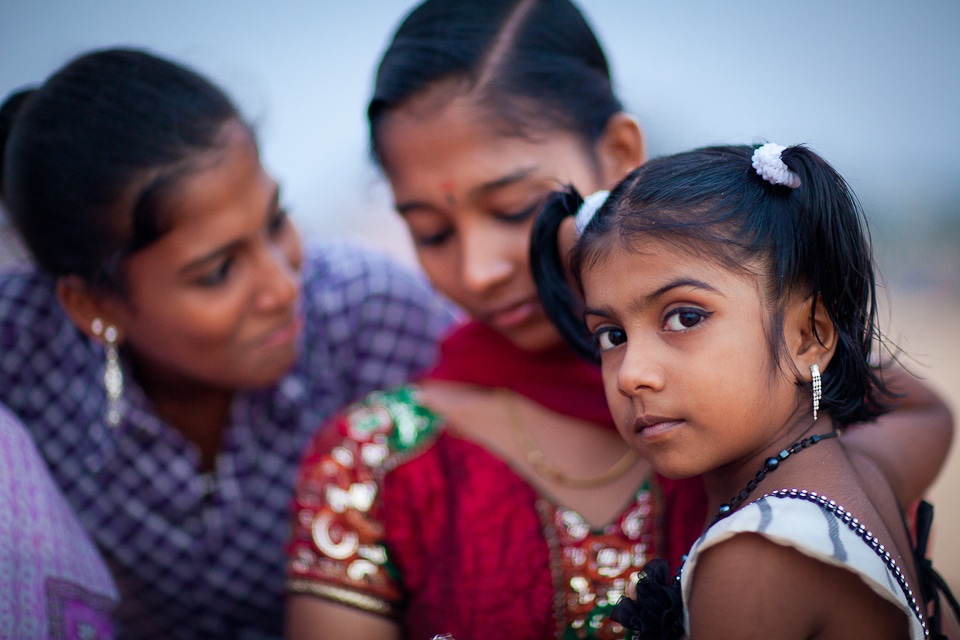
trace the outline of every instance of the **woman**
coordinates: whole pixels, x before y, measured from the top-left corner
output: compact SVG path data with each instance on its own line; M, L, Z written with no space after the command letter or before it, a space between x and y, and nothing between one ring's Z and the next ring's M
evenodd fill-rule
M569 182L584 194L612 185L644 160L642 133L614 96L603 51L581 14L567 0L427 1L406 17L382 59L369 112L373 152L392 188L397 210L408 224L422 266L436 287L464 308L474 320L444 341L439 365L414 386L371 396L343 412L320 431L305 457L299 480L289 558L288 635L292 638L424 638L447 633L456 638L621 638L623 631L608 619L609 611L649 558L666 555L674 566L701 529L706 515L701 485L672 483L652 476L649 464L630 453L611 425L598 370L576 359L541 310L528 264L529 235L534 216L547 193ZM883 444L867 440L906 504L917 497L941 465L952 426L947 409L927 392L912 385L908 404L885 420ZM925 439L909 428L923 420Z
M145 52L119 49L92 52L69 63L34 91L12 97L5 106L2 202L38 264L36 271L0 275L0 397L29 428L64 495L103 552L123 599L116 615L121 638L276 638L282 634L283 542L287 534L287 509L297 461L317 422L345 403L374 389L396 384L431 361L436 337L451 318L422 282L375 255L330 244L305 254L284 209L278 185L261 165L253 132L220 89L188 69Z

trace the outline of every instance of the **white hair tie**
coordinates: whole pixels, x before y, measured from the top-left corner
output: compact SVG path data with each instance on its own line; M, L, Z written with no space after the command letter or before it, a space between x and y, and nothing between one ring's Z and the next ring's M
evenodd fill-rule
M781 153L787 148L774 143L766 143L755 150L752 159L752 166L763 179L773 184L796 188L801 185L800 177L788 168L781 158Z
M605 202L609 195L609 191L605 190L601 190L593 193L586 197L576 213L575 220L575 227L578 235L582 235L584 231L599 209Z

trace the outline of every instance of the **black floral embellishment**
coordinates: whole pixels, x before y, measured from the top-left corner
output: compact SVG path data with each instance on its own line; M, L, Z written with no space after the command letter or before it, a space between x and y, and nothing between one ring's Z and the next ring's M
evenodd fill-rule
M667 561L655 558L646 565L638 580L635 599L622 597L611 613L611 619L633 632L632 636L633 640L679 640L684 636L683 621L683 606L679 579L672 576Z

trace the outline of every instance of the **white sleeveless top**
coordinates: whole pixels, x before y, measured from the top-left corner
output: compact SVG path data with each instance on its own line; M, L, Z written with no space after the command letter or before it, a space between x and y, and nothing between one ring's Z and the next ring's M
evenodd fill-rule
M791 547L804 554L827 564L842 567L857 574L876 593L898 606L910 620L911 639L917 640L927 637L924 618L904 575L884 546L848 511L827 498L814 492L784 489L763 496L713 525L693 544L682 569L681 584L684 603L684 628L689 635L689 616L686 605L689 600L691 587L699 553L739 533L758 533L776 544Z

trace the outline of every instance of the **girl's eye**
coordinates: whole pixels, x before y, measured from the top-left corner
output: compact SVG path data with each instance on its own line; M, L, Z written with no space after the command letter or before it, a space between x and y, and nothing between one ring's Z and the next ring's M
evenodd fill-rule
M624 330L620 328L607 326L599 328L594 332L594 338L599 349L602 352L608 351L626 342L627 338Z
M541 205L540 199L539 199L528 207L519 212L511 213L502 212L497 214L497 217L503 221L509 223L518 223L526 221L538 211Z
M271 217L268 223L268 232L273 236L277 235L284 229L288 222L288 210L285 208L279 208L275 215Z
M428 235L413 234L413 239L416 246L424 248L436 247L443 243L452 235L452 231L448 229L432 234Z
M669 331L684 331L692 328L701 323L704 319L708 318L710 314L700 309L686 308L678 308L669 313L664 322L663 329Z
M228 277L234 263L234 257L228 257L221 262L215 269L200 277L198 284L205 287L214 287L224 283Z

